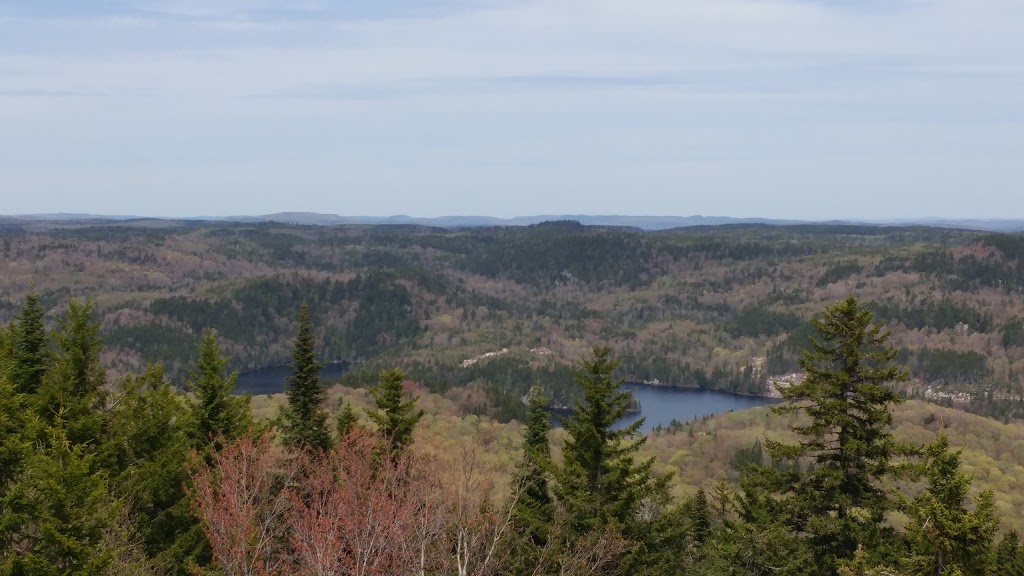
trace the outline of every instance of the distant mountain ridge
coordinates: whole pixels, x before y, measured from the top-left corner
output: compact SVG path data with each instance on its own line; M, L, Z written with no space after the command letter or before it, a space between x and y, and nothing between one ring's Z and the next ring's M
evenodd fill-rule
M488 216L458 215L435 217L419 217L404 215L382 216L354 216L309 212L281 212L272 214L261 215L174 217L145 217L125 215L104 215L59 213L0 216L0 222L65 222L83 224L88 223L146 221L201 221L251 223L268 222L325 226L351 224L382 225L418 225L448 228L499 226L524 226L559 220L574 220L586 225L631 227L650 231L699 226L714 226L734 224L793 225L797 224L894 226L918 225L935 227L1004 232L1024 232L1024 219L974 219L934 218L874 220L805 220L692 215L688 216L642 216L567 214L559 215L537 215L502 218Z

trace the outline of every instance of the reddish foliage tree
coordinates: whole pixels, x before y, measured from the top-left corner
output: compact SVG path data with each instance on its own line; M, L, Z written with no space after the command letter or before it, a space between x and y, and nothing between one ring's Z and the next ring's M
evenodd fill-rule
M283 489L294 477L294 461L274 445L268 434L257 438L243 438L215 453L210 464L195 454L192 475L195 513L201 518L216 563L227 576L273 576L286 573L287 552L282 549L281 534L287 533L284 522L289 500Z
M408 539L414 516L421 511L410 481L410 458L406 456L393 459L379 457L380 439L365 432L355 430L329 453L302 456L302 483L287 492L290 505L287 517L290 526L294 568L296 572L319 576L364 576L399 573L412 564L406 548L400 544Z

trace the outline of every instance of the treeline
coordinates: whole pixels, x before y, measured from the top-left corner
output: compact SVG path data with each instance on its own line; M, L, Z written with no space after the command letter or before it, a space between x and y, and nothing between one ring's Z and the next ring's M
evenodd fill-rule
M148 307L148 312L173 321L172 325L135 324L110 326L105 333L107 343L137 351L147 361L173 361L174 367L193 360L197 335L207 328L212 328L242 349L261 355L259 359L244 357L237 359L251 368L282 361L287 353L268 341L268 336L278 333L282 324L291 324L305 302L316 317L333 319L328 329L323 330L320 345L322 353L329 358L356 361L373 356L415 339L423 330L412 295L394 274L384 271L372 271L345 282L340 281L273 277L249 281L221 297L192 297L176 296L154 300Z
M926 299L906 305L901 305L892 301L872 302L871 307L880 319L890 324L898 322L911 329L918 330L928 328L939 330L951 329L963 325L965 329L976 332L990 332L994 326L990 315L968 305L956 302L947 297L938 300Z
M721 484L679 503L668 497L671 478L654 473L654 460L637 457L646 439L637 433L640 422L616 431L615 424L631 404L615 375L620 366L608 348L596 348L572 370L578 398L562 421L565 440L551 457L549 401L540 385L530 388L522 453L512 481L496 493L472 452L438 454L414 441L422 414L400 370L382 370L369 391L376 407L361 416L347 403L330 419L309 308L299 310L286 403L271 424L254 423L247 397L231 396L234 383L214 332L204 334L184 395L169 385L158 365L108 388L99 359L101 342L90 304L70 301L56 331L47 331L38 299L30 295L12 323L0 335L0 573L33 575L96 574L623 574L964 575L1016 574L1024 569L1024 553L1016 533L997 538L999 523L990 492L971 496L971 479L961 471L960 455L941 433L927 446L901 445L890 434L891 408L900 400L887 385L907 378L883 328L852 297L829 308L811 323L820 345L800 360L808 378L786 389L777 415L802 415L791 420L792 444L770 438L734 456L740 489ZM899 529L887 520L896 512L906 519Z

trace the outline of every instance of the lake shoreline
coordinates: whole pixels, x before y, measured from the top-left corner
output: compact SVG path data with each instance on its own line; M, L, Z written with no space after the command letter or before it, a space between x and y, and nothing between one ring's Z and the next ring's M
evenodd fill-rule
M766 394L757 394L738 392L723 389L697 386L680 384L668 384L657 381L636 381L626 380L622 385L634 385L649 386L655 388L682 390L713 391L743 397L773 400L782 400L777 396L773 396Z

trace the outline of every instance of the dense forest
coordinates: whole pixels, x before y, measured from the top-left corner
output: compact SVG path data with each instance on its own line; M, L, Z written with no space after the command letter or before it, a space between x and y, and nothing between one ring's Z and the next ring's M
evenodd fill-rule
M148 363L162 362L170 380L181 386L205 328L216 328L232 369L247 370L286 362L299 308L305 302L315 323L318 357L354 364L344 383L354 387L371 385L379 371L398 364L436 393L471 384L488 392L489 415L505 420L526 416L520 400L534 382L545 381L555 402L568 405L574 393L571 363L585 354L591 342L606 342L616 350L625 379L757 394L778 394L772 384L799 370L799 349L807 345L809 317L828 303L852 293L890 326L901 361L911 372L900 393L1008 420L1024 415L1024 264L1024 236L922 227L733 225L648 232L627 228L583 226L574 222L552 222L525 227L446 229L417 226L313 226L152 221L144 220L98 225L32 223L0 229L0 322L12 318L25 295L35 289L49 323L55 322L67 297L92 298L106 345L100 362L114 376L142 371ZM508 350L484 363L471 360Z
M319 349L310 305L301 305L289 340L291 374L285 395L255 399L233 394L235 377L214 330L204 330L181 390L171 385L159 363L111 382L103 366L101 327L90 301L69 300L51 329L38 296L29 293L0 337L0 573L13 575L128 574L340 574L649 574L964 575L1020 574L1024 569L1024 551L1017 531L1022 463L972 467L979 444L959 446L966 429L980 435L986 426L963 426L968 415L943 408L903 410L895 385L910 377L889 330L852 296L828 306L810 320L810 343L799 359L807 378L781 390L784 402L758 412L672 425L646 437L637 433L640 421L620 430L613 425L629 408L630 396L621 389L623 366L609 347L595 347L571 365L576 401L553 431L544 382L529 389L523 423L505 424L471 413L477 387L450 389L443 401L397 369L382 370L368 389L330 388L319 379ZM980 442L999 459L1021 458L1016 431L1001 442ZM700 478L695 490L687 483L713 462L726 463L727 473ZM661 452L677 438L690 448L664 459ZM739 447L727 437L738 432L760 434ZM733 449L708 451L720 434Z

